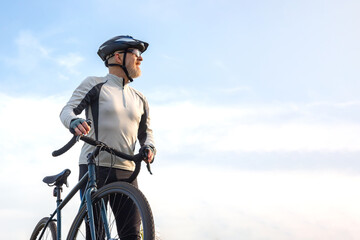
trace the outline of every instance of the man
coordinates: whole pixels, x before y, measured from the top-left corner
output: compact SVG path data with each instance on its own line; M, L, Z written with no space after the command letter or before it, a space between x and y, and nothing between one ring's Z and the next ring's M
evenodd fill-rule
M148 43L135 39L130 36L117 36L103 43L98 50L98 54L108 68L109 73L104 77L87 77L75 90L69 101L61 111L60 118L63 123L73 134L78 135L84 134L103 142L109 146L130 155L134 154L135 146L138 138L141 147L140 151L147 154L146 162L152 162L156 153L154 145L153 134L150 126L149 107L146 99L141 93L129 86L129 83L141 75L141 71L140 66L143 59L141 55L148 48ZM115 157L106 152L101 152L97 159L98 171L97 169L98 188L105 184L129 177L134 169L134 164L133 162ZM79 164L80 166L80 179L87 171L87 155L92 151L94 147L84 143L80 156ZM139 233L133 233L129 236L123 236L119 229L124 226L119 226L121 219L117 219L118 233L121 239L137 239ZM85 110L86 119L91 119L93 123L93 127L91 129L84 119L76 117ZM137 187L137 180L131 183ZM134 229L134 226L128 226L127 228Z

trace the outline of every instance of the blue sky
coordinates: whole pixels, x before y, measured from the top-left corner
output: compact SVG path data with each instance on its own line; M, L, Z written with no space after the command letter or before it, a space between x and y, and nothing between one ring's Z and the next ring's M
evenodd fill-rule
M28 3L24 1L16 1L3 9L1 19L2 23L1 30L5 37L1 46L4 80L11 91L16 93L20 90L29 94L52 94L67 90L75 85L73 79L83 77L87 74L101 74L105 72L96 54L97 48L103 41L115 35L128 33L149 42L151 47L144 57L147 62L143 67L146 74L142 83L146 89L170 88L179 87L209 100L215 96L224 97L222 93L217 93L218 89L235 89L242 90L241 94L227 98L230 102L244 99L248 101L313 101L337 99L341 101L352 100L349 94L349 86L356 86L357 72L359 32L356 27L358 3L354 1L294 1L290 3L286 1L197 1L193 3L189 1L140 1L134 4L117 1L99 1L50 3L38 1ZM21 67L15 59L20 58L28 63ZM28 83L37 86L36 92L29 90ZM27 80L30 73L37 81ZM20 74L24 82L20 84L18 78ZM60 64L62 60L72 62L65 64ZM356 88L352 87L353 96L356 92ZM48 84L50 75L52 84Z
M150 43L148 50L143 54L142 75L131 84L146 95L150 105L158 153L151 178L144 172L140 178L141 188L149 199L154 211L158 232L162 239L180 239L177 233L179 228L183 228L183 239L359 239L360 194L352 190L359 186L360 120L359 110L360 46L359 13L360 5L359 1L233 1L229 0L187 1L171 1L155 0L130 2L118 1L66 1L59 2L39 1L12 1L3 4L0 13L0 102L1 131L0 148L0 191L8 193L8 197L1 199L0 225L9 230L0 232L0 239L23 239L28 237L37 220L48 214L53 206L50 189L40 182L43 177L70 167L72 171L70 184L74 187L77 177L77 158L80 146L58 159L50 157L51 151L61 146L69 137L67 130L61 125L58 115L74 89L87 76L103 76L108 72L95 52L104 41L116 35L127 34ZM20 222L23 229L14 233L8 219ZM16 174L22 174L27 179L23 182Z

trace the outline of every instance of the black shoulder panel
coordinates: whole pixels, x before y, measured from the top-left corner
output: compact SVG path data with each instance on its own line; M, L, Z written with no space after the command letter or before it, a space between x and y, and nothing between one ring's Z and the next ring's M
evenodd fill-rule
M88 92L80 103L77 107L73 109L74 114L78 115L85 109L86 118L88 118L88 108L90 105L93 118L93 127L94 125L96 139L98 139L98 128L99 108L99 97L102 86L107 82L105 80L105 82L97 84Z

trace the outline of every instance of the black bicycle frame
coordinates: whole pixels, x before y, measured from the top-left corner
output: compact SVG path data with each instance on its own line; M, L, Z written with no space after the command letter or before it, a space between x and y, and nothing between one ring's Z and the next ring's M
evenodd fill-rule
M48 225L52 221L57 221L57 240L61 240L61 211L66 205L81 188L86 185L84 193L82 197L81 203L79 211L83 205L86 204L90 229L91 236L93 240L96 240L94 219L92 203L91 198L92 194L97 190L96 182L95 159L100 151L101 146L96 146L94 151L88 156L88 171L79 181L76 185L65 198L63 201L61 197L62 186L55 186L54 192L57 198L57 207L53 213L51 214L49 219L42 231L40 238L41 239ZM106 217L106 210L104 202L102 202L101 211L101 215L104 225L107 237L110 238L110 233L108 229L108 225ZM57 216L57 220L53 220L55 216Z
M135 163L135 169L132 175L124 181L131 182L136 178L141 168L141 162L145 157L141 154L131 155L125 154L107 146L101 142L82 135L80 136L73 136L71 140L66 145L51 154L55 157L61 155L67 151L80 139L89 144L95 146L94 151L88 155L88 172L84 175L73 189L69 193L63 201L61 197L62 186L56 186L53 193L56 194L57 200L57 208L50 217L41 233L40 238L41 239L47 227L51 221L57 221L57 240L61 240L61 211L65 206L80 189L87 184L81 201L80 210L82 206L86 205L87 209L91 236L93 240L96 240L94 218L91 197L93 193L97 191L96 180L96 170L95 172L96 163L95 159L99 154L100 151L106 151L119 157L136 162ZM101 217L103 221L106 236L109 240L110 236L106 214L105 202L102 199L101 206ZM151 175L151 171L150 164L147 162L147 169ZM57 220L53 219L57 215Z

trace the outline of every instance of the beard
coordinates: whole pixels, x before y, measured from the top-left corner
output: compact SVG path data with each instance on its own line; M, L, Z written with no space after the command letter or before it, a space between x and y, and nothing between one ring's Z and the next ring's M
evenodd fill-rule
M127 68L129 76L132 78L137 78L137 77L141 76L141 71L140 67L133 66L128 68Z

